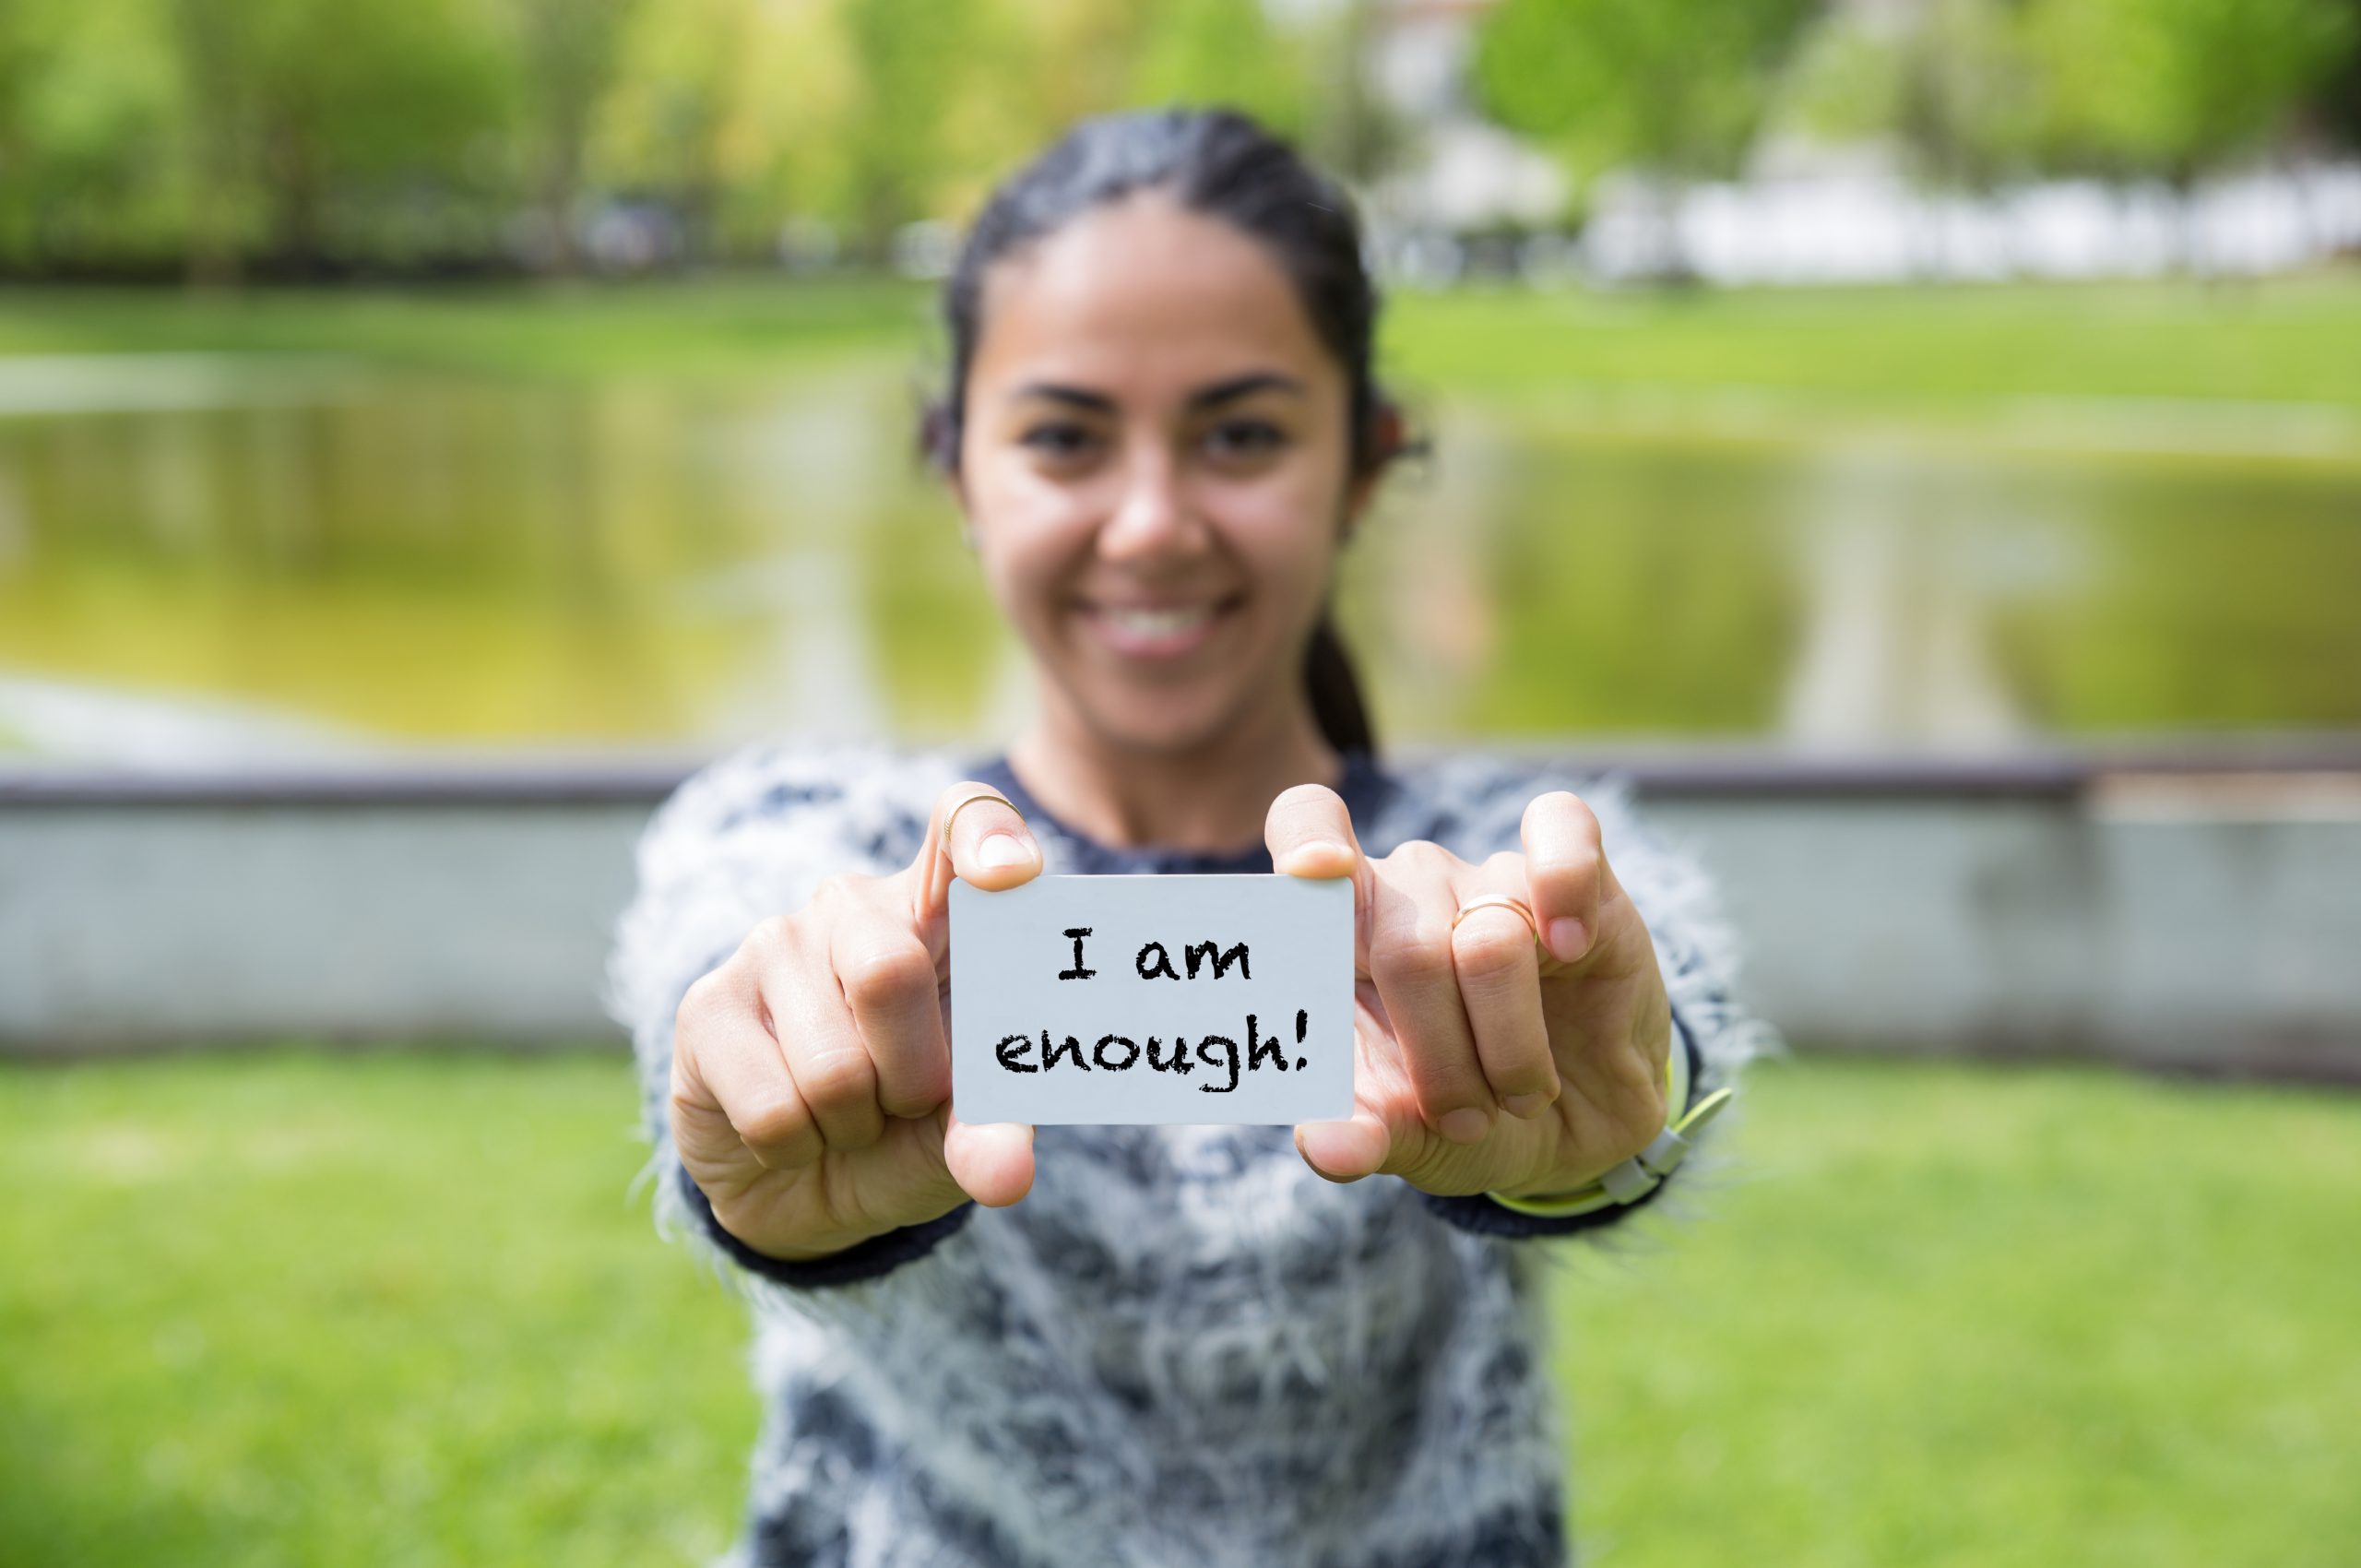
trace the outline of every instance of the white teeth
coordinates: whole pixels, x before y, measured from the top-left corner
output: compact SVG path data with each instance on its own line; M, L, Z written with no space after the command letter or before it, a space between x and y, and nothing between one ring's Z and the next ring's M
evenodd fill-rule
M1210 618L1210 608L1199 607L1165 610L1123 609L1109 608L1102 612L1109 620L1125 630L1145 636L1169 636L1195 627Z

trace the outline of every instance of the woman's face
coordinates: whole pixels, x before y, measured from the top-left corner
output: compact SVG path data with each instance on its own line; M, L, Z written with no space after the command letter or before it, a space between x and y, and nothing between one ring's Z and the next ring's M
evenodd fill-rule
M958 487L991 590L1029 646L1047 680L1047 696L1119 748L1182 751L1304 701L1301 660L1347 520L1365 505L1369 487L1347 479L1347 387L1343 368L1319 340L1288 279L1257 241L1221 220L1185 212L1160 193L1145 192L1095 209L991 267L967 391Z

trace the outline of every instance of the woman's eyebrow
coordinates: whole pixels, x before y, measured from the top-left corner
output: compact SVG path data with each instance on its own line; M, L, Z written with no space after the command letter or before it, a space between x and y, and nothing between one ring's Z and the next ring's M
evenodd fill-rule
M1010 396L1012 401L1038 398L1102 412L1111 412L1115 406L1113 399L1104 394L1075 386L1049 383L1031 383L1015 388Z
M1300 393L1306 389L1300 379L1276 372L1255 372L1216 383L1192 393L1187 402L1192 410L1200 410L1264 390ZM1018 386L1011 395L1012 400L1038 398L1105 414L1114 411L1116 405L1110 396L1086 388L1064 384L1036 382Z
M1302 393L1305 385L1298 378L1275 372L1256 372L1215 384L1192 394L1188 403L1192 410L1201 410L1264 390Z

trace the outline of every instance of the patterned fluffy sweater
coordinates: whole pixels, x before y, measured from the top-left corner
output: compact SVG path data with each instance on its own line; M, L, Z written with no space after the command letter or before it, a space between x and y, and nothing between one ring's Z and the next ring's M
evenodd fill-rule
M1680 1218L1727 1168L1728 1113L1678 1173L1631 1207L1560 1221L1528 1218L1480 1198L1433 1198L1387 1176L1333 1185L1305 1166L1286 1126L1039 1128L1034 1189L1010 1209L962 1208L809 1265L763 1258L721 1231L671 1151L666 1114L673 1016L682 992L768 914L797 909L833 871L890 872L909 862L939 790L962 777L993 782L1026 813L1053 873L1270 872L1260 847L1234 855L1108 849L1064 828L1026 794L1001 759L841 745L758 747L709 766L661 808L638 848L639 887L611 961L610 1004L635 1037L658 1228L708 1256L753 1309L756 1383L765 1406L739 1564L1315 1564L1354 1568L1557 1564L1566 1560L1562 1449L1541 1315L1539 1274L1557 1247L1609 1243ZM1614 789L1540 766L1464 755L1398 766L1352 754L1342 790L1368 853L1426 837L1473 861L1518 844L1522 810L1536 793L1574 787L1596 811L1617 874L1651 928L1702 1097L1776 1041L1732 1004L1733 950L1701 873L1647 835Z

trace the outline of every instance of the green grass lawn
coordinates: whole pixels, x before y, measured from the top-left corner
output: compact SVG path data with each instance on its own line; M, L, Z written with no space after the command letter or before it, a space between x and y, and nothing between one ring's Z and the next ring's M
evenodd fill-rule
M2347 1249L2361 1200L2361 1103L2347 1096L2155 1082L2094 1072L1807 1062L1762 1068L1750 1084L1741 1169L1699 1196L1702 1216L1611 1252L1570 1244L1557 1283L1560 1361L1573 1426L1576 1523L1588 1562L1611 1564L2344 1564L2361 1536L2361 1490L2354 1486L2361 1276ZM614 1060L284 1054L0 1072L0 1563L694 1563L733 1533L755 1426L739 1308L685 1253L662 1246L626 1189L638 1164L628 1069Z
M1695 399L1854 417L1911 409L1940 418L2022 400L2078 398L2361 406L2361 273L2347 271L2290 279L2209 285L2176 281L1991 287L1602 292L1492 288L1393 295L1386 309L1383 366L1409 386L1452 396L1638 398L1678 417ZM313 351L450 370L562 376L758 374L829 352L874 351L919 359L938 350L933 289L895 280L808 280L741 276L623 285L467 285L434 290L270 289L211 295L172 290L0 288L0 354L113 351Z
M685 283L451 286L436 289L262 289L215 294L172 289L0 287L0 355L108 352L318 353L407 367L475 374L566 378L756 376L836 354L899 348L913 352L927 342L934 301L925 291L896 280L850 279L799 282L765 278L718 278Z
M1617 293L1473 290L1401 299L1390 342L1394 363L1411 378L1451 391L1522 398L1568 390L1645 395L1679 408L1683 397L1805 406L1851 417L1892 411L1895 399L1934 416L1978 411L1999 403L2080 398L2361 407L2361 272L2261 282L2204 286L2180 282Z

